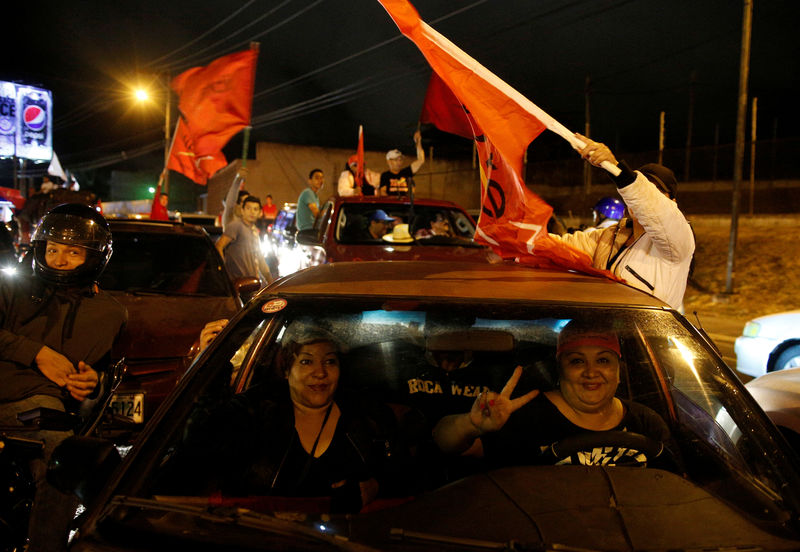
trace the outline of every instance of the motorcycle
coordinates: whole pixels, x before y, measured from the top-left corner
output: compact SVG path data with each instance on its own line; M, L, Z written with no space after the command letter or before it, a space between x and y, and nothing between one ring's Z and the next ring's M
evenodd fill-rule
M108 371L101 373L98 397L81 405L81 412L71 413L45 408L38 408L19 413L17 417L23 426L0 426L0 552L19 552L25 549L28 531L28 522L35 494L35 482L29 467L30 460L43 457L44 441L24 437L23 433L39 430L71 430L77 435L95 435L102 420L109 414L108 407L125 371L125 358L112 365Z

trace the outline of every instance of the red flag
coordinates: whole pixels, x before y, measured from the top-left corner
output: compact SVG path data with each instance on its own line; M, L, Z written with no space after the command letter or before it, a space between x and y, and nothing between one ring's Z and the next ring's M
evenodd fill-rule
M185 121L189 134L194 138L194 151L198 156L213 155L224 147L230 138L250 123L255 69L259 49L253 48L216 59L205 67L196 67L188 70L176 77L172 82L172 87L179 96L179 110Z
M168 159L167 168L179 172L199 184L205 185L209 177L228 164L221 151L218 150L208 155L198 155L194 148L194 142L182 118L178 123Z
M558 266L587 273L611 276L608 272L595 269L589 256L551 238L547 232L547 224L553 209L524 185L521 175L522 160L525 148L547 127L574 143L574 135L420 19L414 7L406 0L379 0L403 33L417 45L435 72L461 105L461 111L466 113L477 145L482 167L482 206L475 239L488 245L503 258L515 258L522 262L539 266ZM445 101L439 108L452 110L445 116L439 120L459 120L452 102Z
M474 138L472 128L459 100L437 74L435 71L431 75L420 119L421 123L431 123L440 130L470 139Z
M357 167L355 177L355 183L356 187L360 188L363 186L365 169L364 158L364 152L363 129L362 125L359 125L357 155Z

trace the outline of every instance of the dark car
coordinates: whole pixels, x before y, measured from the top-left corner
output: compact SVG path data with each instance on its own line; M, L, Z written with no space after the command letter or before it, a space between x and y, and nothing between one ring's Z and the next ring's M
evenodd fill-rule
M475 226L473 219L459 206L453 202L416 197L412 205L408 198L380 197L358 197L332 198L322 208L313 229L300 232L297 239L308 249L306 264L312 266L325 263L347 261L406 260L441 260L487 262L489 249L473 241ZM407 237L403 240L375 239L367 233L371 219L379 210L392 219L386 228L390 237L394 237L393 229L399 227ZM446 235L430 235L431 223L439 220L450 228Z
M99 281L100 286L127 308L129 318L126 330L112 353L115 358L125 357L128 369L112 403L113 413L129 419L140 427L174 387L192 359L191 349L205 323L214 319L229 318L242 307L242 286L253 285L249 280L231 283L219 254L205 231L199 227L177 223L110 219L113 240L113 254Z
M678 550L800 550L800 467L788 444L707 340L681 314L647 294L611 280L505 264L401 262L335 263L300 271L271 284L240 312L192 365L176 389L150 421L123 463L114 469L114 450L96 441L73 438L57 451L58 463L48 476L65 488L76 488L88 507L71 550L384 550L388 551L495 550L673 551ZM651 409L667 433L657 439L624 431L590 431L580 436L591 452L591 465L564 464L586 448L567 449L567 440L556 441L539 455L492 463L477 458L443 454L432 440L431 429L443 415L466 412L488 389L500 392L511 374L521 373L513 398L534 389L556 389L556 347L566 326L599 321L615 328L620 358L616 398ZM330 497L271 491L270 481L283 474L284 464L269 464L266 458L287 458L295 426L275 404L285 404L287 393L283 346L297 326L322 329L339 343L337 402L348 397L383 414L382 422L370 427L374 439L358 441L383 472L376 499L356 513L336 514ZM648 460L632 466L613 465L628 438L648 449ZM451 372L436 371L443 354L461 352L461 363ZM242 404L257 405L246 414L260 416L257 426L232 417ZM292 463L285 470L302 480L304 465ZM536 426L519 427L520 445ZM238 491L226 490L231 480L241 483ZM259 485L246 484L250 477L261 477ZM347 432L343 440L367 435ZM248 396L263 402L241 402Z

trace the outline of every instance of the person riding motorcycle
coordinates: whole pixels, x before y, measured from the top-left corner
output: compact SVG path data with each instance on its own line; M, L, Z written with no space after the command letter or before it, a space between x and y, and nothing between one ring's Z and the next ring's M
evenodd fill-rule
M38 408L52 409L64 412L78 412L82 403L93 398L99 391L99 371L108 367L112 345L127 323L127 310L114 299L99 289L96 283L112 253L112 238L109 226L103 217L88 205L64 204L53 208L42 219L31 238L33 278L6 276L0 278L0 415L0 425L25 428L16 415ZM54 448L72 434L71 430L32 429L18 435L44 441L43 457L31 459L30 466L36 487L29 523L29 551L66 549L68 529L78 502L52 487L45 478L47 463Z

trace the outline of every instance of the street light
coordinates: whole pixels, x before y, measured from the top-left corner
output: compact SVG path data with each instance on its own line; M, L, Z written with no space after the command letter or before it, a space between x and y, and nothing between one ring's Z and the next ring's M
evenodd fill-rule
M171 105L171 89L169 85L170 81L169 74L157 74L153 80L157 81L159 86L164 86L165 106L165 114L164 137L165 144L164 153L164 166L166 169L169 159L170 147ZM133 90L134 98L140 102L151 101L151 93L144 86L139 86ZM168 194L168 171L164 171L162 191Z

